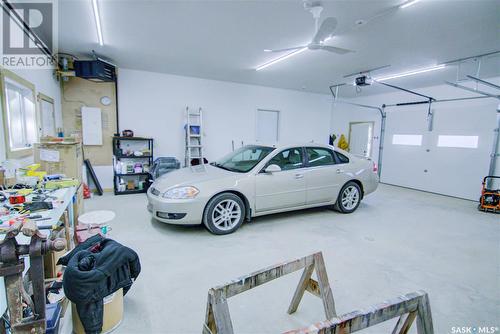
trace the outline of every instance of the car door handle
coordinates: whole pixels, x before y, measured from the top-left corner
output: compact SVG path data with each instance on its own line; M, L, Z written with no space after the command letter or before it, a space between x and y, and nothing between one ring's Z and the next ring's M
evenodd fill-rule
M303 174L295 174L295 179L301 179L305 176Z
M336 172L338 174L342 173L345 171L341 169L337 169Z

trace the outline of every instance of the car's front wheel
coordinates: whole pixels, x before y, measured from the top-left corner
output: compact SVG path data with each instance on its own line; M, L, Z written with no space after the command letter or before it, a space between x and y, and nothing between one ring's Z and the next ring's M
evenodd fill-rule
M335 205L335 209L343 213L350 213L355 211L359 205L361 201L361 190L358 184L354 182L350 181L344 185L340 192Z
M237 195L230 193L223 193L216 196L209 201L205 209L203 219L203 223L211 233L219 235L232 233L240 227L244 219L245 207L243 202Z

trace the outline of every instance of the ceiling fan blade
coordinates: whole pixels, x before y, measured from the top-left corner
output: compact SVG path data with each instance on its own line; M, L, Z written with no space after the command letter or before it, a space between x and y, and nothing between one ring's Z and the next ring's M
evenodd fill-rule
M300 49L307 47L308 46L298 46L296 47L287 48L281 49L266 49L263 51L268 52L274 52L272 53L279 52L292 51Z
M350 50L336 47L323 45L318 48L320 49L334 53L340 54L344 54L354 52L353 50Z
M333 17L327 17L321 24L321 25L313 39L313 43L318 44L324 41L324 40L332 35L337 25L337 19Z

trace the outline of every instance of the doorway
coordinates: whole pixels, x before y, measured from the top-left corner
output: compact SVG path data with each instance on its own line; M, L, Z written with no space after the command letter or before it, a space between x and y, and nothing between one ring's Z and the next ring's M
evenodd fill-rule
M278 142L279 138L279 111L275 110L271 110L257 109L256 132L256 141L261 143L274 144Z
M373 132L374 122L349 122L349 153L367 158L372 156Z

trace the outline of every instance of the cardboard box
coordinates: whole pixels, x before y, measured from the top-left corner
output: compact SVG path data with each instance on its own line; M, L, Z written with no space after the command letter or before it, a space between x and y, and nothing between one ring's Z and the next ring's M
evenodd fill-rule
M5 171L2 169L0 169L0 186L3 186L5 181Z
M60 251L52 251L44 255L44 275L46 279L55 278L57 277L57 273L62 271L62 265L57 265L57 261L63 256L64 256L67 251L68 250L64 249Z
M119 326L123 318L123 288L110 295L104 298L103 325L101 333L108 333L112 331ZM75 304L72 303L72 309L73 333L80 334L85 334L85 331L78 315Z
M73 221L76 222L78 221L78 217L82 214L84 213L84 205L83 190L83 186L81 183L75 194L76 198L73 203L73 211L74 217Z
M36 143L34 146L34 158L35 162L41 165L40 170L46 171L49 174L65 174L67 177L76 179L82 182L82 174L83 156L81 143L76 142L74 143Z

